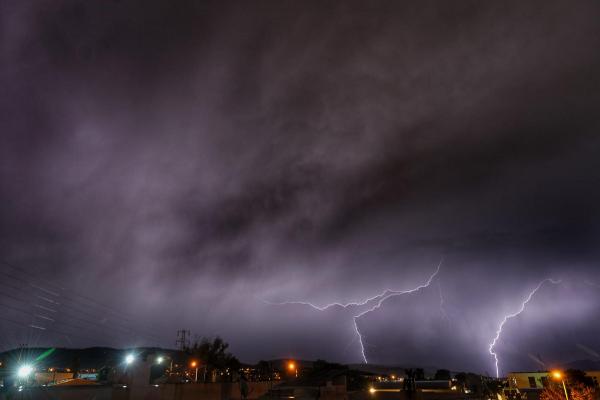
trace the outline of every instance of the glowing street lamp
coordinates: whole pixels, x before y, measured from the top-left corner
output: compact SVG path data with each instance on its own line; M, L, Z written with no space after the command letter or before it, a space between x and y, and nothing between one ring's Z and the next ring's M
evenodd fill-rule
M125 363L128 365L132 364L135 360L135 356L132 354L127 354L125 358Z
M552 371L552 373L551 373L553 378L559 380L563 379L562 378L562 373L559 371Z
M554 371L552 371L551 374L552 378L561 382L562 384L566 400L569 400L568 394L564 380L563 375L560 371L556 370Z
M164 362L164 357L162 356L158 356L156 360L157 364L162 364L163 360Z
M298 376L298 372L296 364L292 361L291 360L288 364L288 369L290 372L294 372L296 379Z
M191 360L190 366L193 368L195 368L195 381L197 384L198 380L198 362L194 360L192 362Z
M17 371L17 374L18 378L23 379L27 379L33 371L33 367L30 365L27 364L20 366Z

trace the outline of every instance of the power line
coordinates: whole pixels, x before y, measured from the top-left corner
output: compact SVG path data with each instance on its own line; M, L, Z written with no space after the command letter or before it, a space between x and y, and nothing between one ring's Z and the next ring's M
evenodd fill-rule
M35 318L39 318L54 324L57 320L46 315L33 312L26 309L9 304L0 302L0 307L18 312L28 316L33 317L32 323L28 325L28 327L40 330L48 330L50 327L37 325L35 322ZM83 329L92 332L96 332L91 328L62 321L58 321L62 324L79 330ZM24 303L23 301L15 297L11 297L11 298L20 302ZM41 306L41 308L47 311L55 311ZM26 304L40 307L40 306L35 304L25 303Z
M60 331L52 328L38 327L31 324L27 324L22 322L23 321L17 321L0 315L0 319L23 327L30 328L35 328L46 331L74 337L76 337L87 340L89 338L72 333L68 332Z
M107 329L107 326L92 320L69 314L63 311L63 312L58 313L58 311L42 305L34 303L29 303L28 301L6 293L0 292L0 297L3 296L20 303L26 304L44 311L56 314L53 319L45 315L38 314L34 314L21 308L18 308L12 305L0 303L0 307L4 304L5 308L9 308L23 312L33 317L38 317L53 323L58 323L70 326L79 329L86 329L90 331L100 328L100 332L104 333ZM86 324L92 325L99 328L91 328L88 326L76 325L64 321L65 317L68 320L76 320ZM79 310L60 303L55 304L63 305L85 316L93 317L92 314L87 313L84 311ZM117 326L116 327L127 334L131 334L138 335L125 327Z
M132 316L115 309L105 304L99 302L91 297L80 294L70 289L71 294L94 304L123 317L126 319L132 318ZM5 260L0 260L3 264L15 270L25 274L31 274L22 268L9 263ZM66 291L67 289L57 284L54 284L50 281L46 281L46 285L47 284L53 287L62 291ZM57 296L60 294L53 293ZM77 301L72 299L70 300ZM65 297L69 296L62 296Z
M61 306L81 314L94 317L86 310L81 310L74 306L80 303L77 300L64 294L67 290L63 287L47 282L45 283L60 290L63 294L62 295L39 285L33 282L5 272L0 271L0 273L13 279L23 283L35 289L41 290L46 294L59 298L60 297L73 302L73 306L65 303L61 303L45 296L41 296L37 294L35 296L55 306ZM145 338L152 342L153 341L158 342L159 340L156 336L149 334L142 334L131 328L126 325L133 322L118 315L126 315L111 308L88 297L74 293L74 296L80 297L94 304L110 311L113 315L112 319L117 319L117 321L113 321L113 325L119 329L136 336L140 338ZM2 260L1 263L21 273L30 274L21 268ZM76 319L99 326L103 329L107 327L88 320L72 316L70 317ZM16 290L22 290L12 285L6 285ZM125 323L121 326L118 322L119 318ZM36 305L37 307L48 310L44 306Z

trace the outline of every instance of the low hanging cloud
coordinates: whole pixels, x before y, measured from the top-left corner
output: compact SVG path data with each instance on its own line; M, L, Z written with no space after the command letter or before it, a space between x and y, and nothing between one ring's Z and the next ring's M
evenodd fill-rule
M152 344L171 346L176 329L189 328L201 335L222 334L243 360L292 356L350 362L363 361L351 310L337 307L324 312L303 305L283 306L272 303L303 301L319 305L361 301L388 289L402 291L420 286L443 258L436 284L411 296L397 296L357 320L370 362L425 365L493 372L493 361L487 349L503 316L517 309L530 289L549 276L575 285L596 275L598 250L598 103L598 5L590 1L571 8L557 1L497 5L472 2L368 5L360 2L331 3L111 2L61 2L9 3L0 5L1 46L0 247L3 260L23 268L35 282L54 283L128 314L118 316L92 302L83 317L152 328ZM578 340L557 333L532 350L518 339L531 329L555 327L554 312L534 303L535 318L521 330L511 321L498 353L506 368L535 363L526 354L558 362L569 361L552 349L597 349L591 336L598 324L576 311L596 301L591 286L588 298L578 291L561 292L555 310L583 318L576 323ZM106 336L90 324L83 339L48 332L36 338L39 344L127 346L150 340L117 332ZM73 332L74 309L64 308L55 331ZM15 344L28 329L14 323L2 328ZM9 317L16 322L28 320L18 313ZM445 316L440 314L440 292L444 298Z

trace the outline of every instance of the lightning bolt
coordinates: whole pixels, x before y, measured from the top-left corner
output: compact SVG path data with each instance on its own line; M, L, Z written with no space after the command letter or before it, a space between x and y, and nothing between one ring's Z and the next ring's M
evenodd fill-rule
M360 332L358 327L357 320L361 317L380 308L384 302L390 298L407 294L415 293L425 288L430 286L432 282L439 273L443 260L441 260L437 266L436 270L433 272L425 283L409 290L396 290L386 289L377 295L358 301L347 303L334 302L323 306L319 306L309 302L301 301L291 301L276 303L265 301L264 302L270 305L303 305L308 306L318 311L324 311L334 307L339 307L344 309L353 308L359 308L358 313L353 316L353 321L355 332L359 342L361 354L364 362L369 363L365 354L364 337Z
M524 311L527 305L531 300L536 293L545 283L549 282L556 285L562 282L560 280L556 280L549 278L543 280L532 290L521 304L520 308L515 312L511 314L506 315L502 320L499 325L498 329L495 336L490 344L488 349L489 353L493 356L495 361L496 377L499 377L499 362L498 358L497 353L494 352L494 348L496 345L502 333L502 329L509 319L516 317Z
M392 291L388 290L386 295L381 296L374 306L363 311L353 317L354 327L359 340L361 351L362 357L366 365L368 362L365 352L363 337L358 328L357 320L361 317L370 312L372 312L380 308L385 301L390 298L402 295L414 293L429 286L433 280L438 274L442 264L441 260L436 269L426 282L426 283L419 286L413 289L400 291Z
M441 288L441 285L438 281L438 290L440 299L440 303L439 308L440 306L440 311L444 319L449 323L450 323L450 319L447 314L444 306L445 302Z

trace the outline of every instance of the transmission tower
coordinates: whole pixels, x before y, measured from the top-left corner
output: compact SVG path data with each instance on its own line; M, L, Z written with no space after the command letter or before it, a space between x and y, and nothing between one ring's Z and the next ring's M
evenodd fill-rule
M181 350L184 350L189 347L190 343L190 331L188 330L183 329L177 331L177 339L175 343L177 348Z

